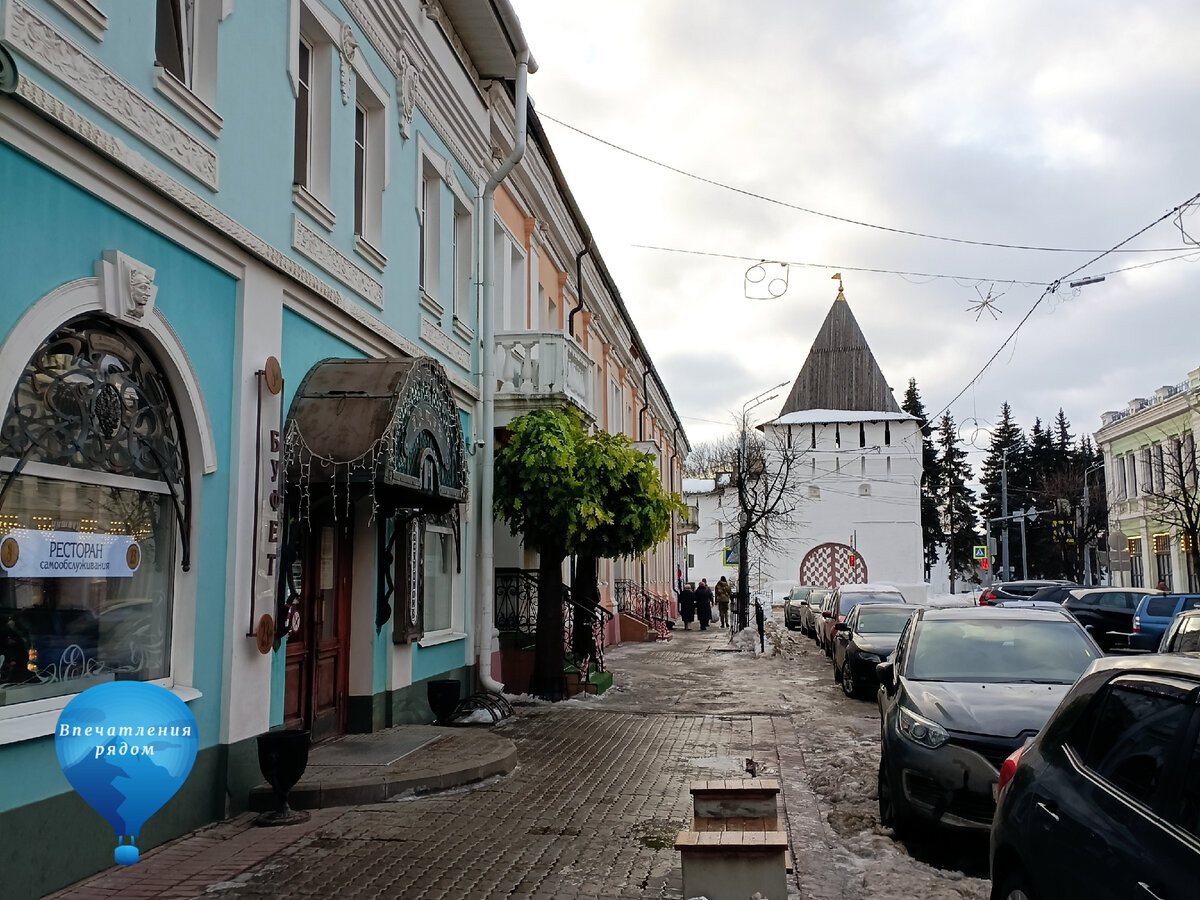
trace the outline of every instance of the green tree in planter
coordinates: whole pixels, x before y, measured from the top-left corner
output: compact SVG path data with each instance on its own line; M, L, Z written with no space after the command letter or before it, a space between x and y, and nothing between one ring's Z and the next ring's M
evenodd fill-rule
M576 590L577 600L594 608L596 601L596 559L644 552L668 534L672 512L682 509L681 500L663 491L652 457L631 448L625 436L586 433L578 411L550 409L531 412L509 424L507 442L496 451L494 513L539 554L537 634L531 691L542 695L555 696L561 686L563 658L562 565L569 553L581 554L582 582Z
M588 652L586 619L592 616L599 601L597 581L599 559L637 556L647 551L670 534L673 513L684 514L686 509L680 497L663 488L653 456L631 447L626 436L597 432L586 437L579 453L577 475L584 488L585 500L582 509L582 527L573 543L572 552L577 554L573 588L578 618L574 631L577 653Z

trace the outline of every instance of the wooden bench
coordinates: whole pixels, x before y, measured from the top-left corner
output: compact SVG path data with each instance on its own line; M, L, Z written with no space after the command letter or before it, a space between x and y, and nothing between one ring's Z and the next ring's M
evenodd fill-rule
M719 779L692 782L690 789L692 795L694 813L692 830L698 832L731 830L772 832L778 829L778 796L781 784L775 778L756 778L752 779Z
M721 831L684 831L678 833L674 847L681 855L684 897L705 897L709 900L744 900L756 891L766 898L787 898L787 886L784 860L788 845L787 833L780 831L728 829Z

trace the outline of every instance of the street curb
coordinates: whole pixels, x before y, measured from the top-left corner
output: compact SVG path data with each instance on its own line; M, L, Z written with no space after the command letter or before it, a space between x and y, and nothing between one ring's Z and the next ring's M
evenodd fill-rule
M517 764L517 747L511 740L477 729L437 728L438 738L431 744L405 757L392 766L312 766L288 796L291 808L307 810L378 803L407 792L425 793L453 788L512 772ZM249 809L256 811L274 810L278 805L270 785L261 784L250 790Z

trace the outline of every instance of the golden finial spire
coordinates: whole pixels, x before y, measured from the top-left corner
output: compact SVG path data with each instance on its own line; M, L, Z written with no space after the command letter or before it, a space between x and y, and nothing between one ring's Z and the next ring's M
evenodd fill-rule
M838 296L834 299L836 300L846 301L843 292L843 285L841 272L834 274L831 278L839 282Z

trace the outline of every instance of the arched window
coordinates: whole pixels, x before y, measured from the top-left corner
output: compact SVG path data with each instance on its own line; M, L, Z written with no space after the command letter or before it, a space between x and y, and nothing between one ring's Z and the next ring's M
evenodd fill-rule
M175 404L163 373L129 330L104 318L86 316L62 325L34 351L20 376L0 426L0 706L77 692L94 684L115 679L152 680L169 677L174 574L178 526L186 501L186 455Z

